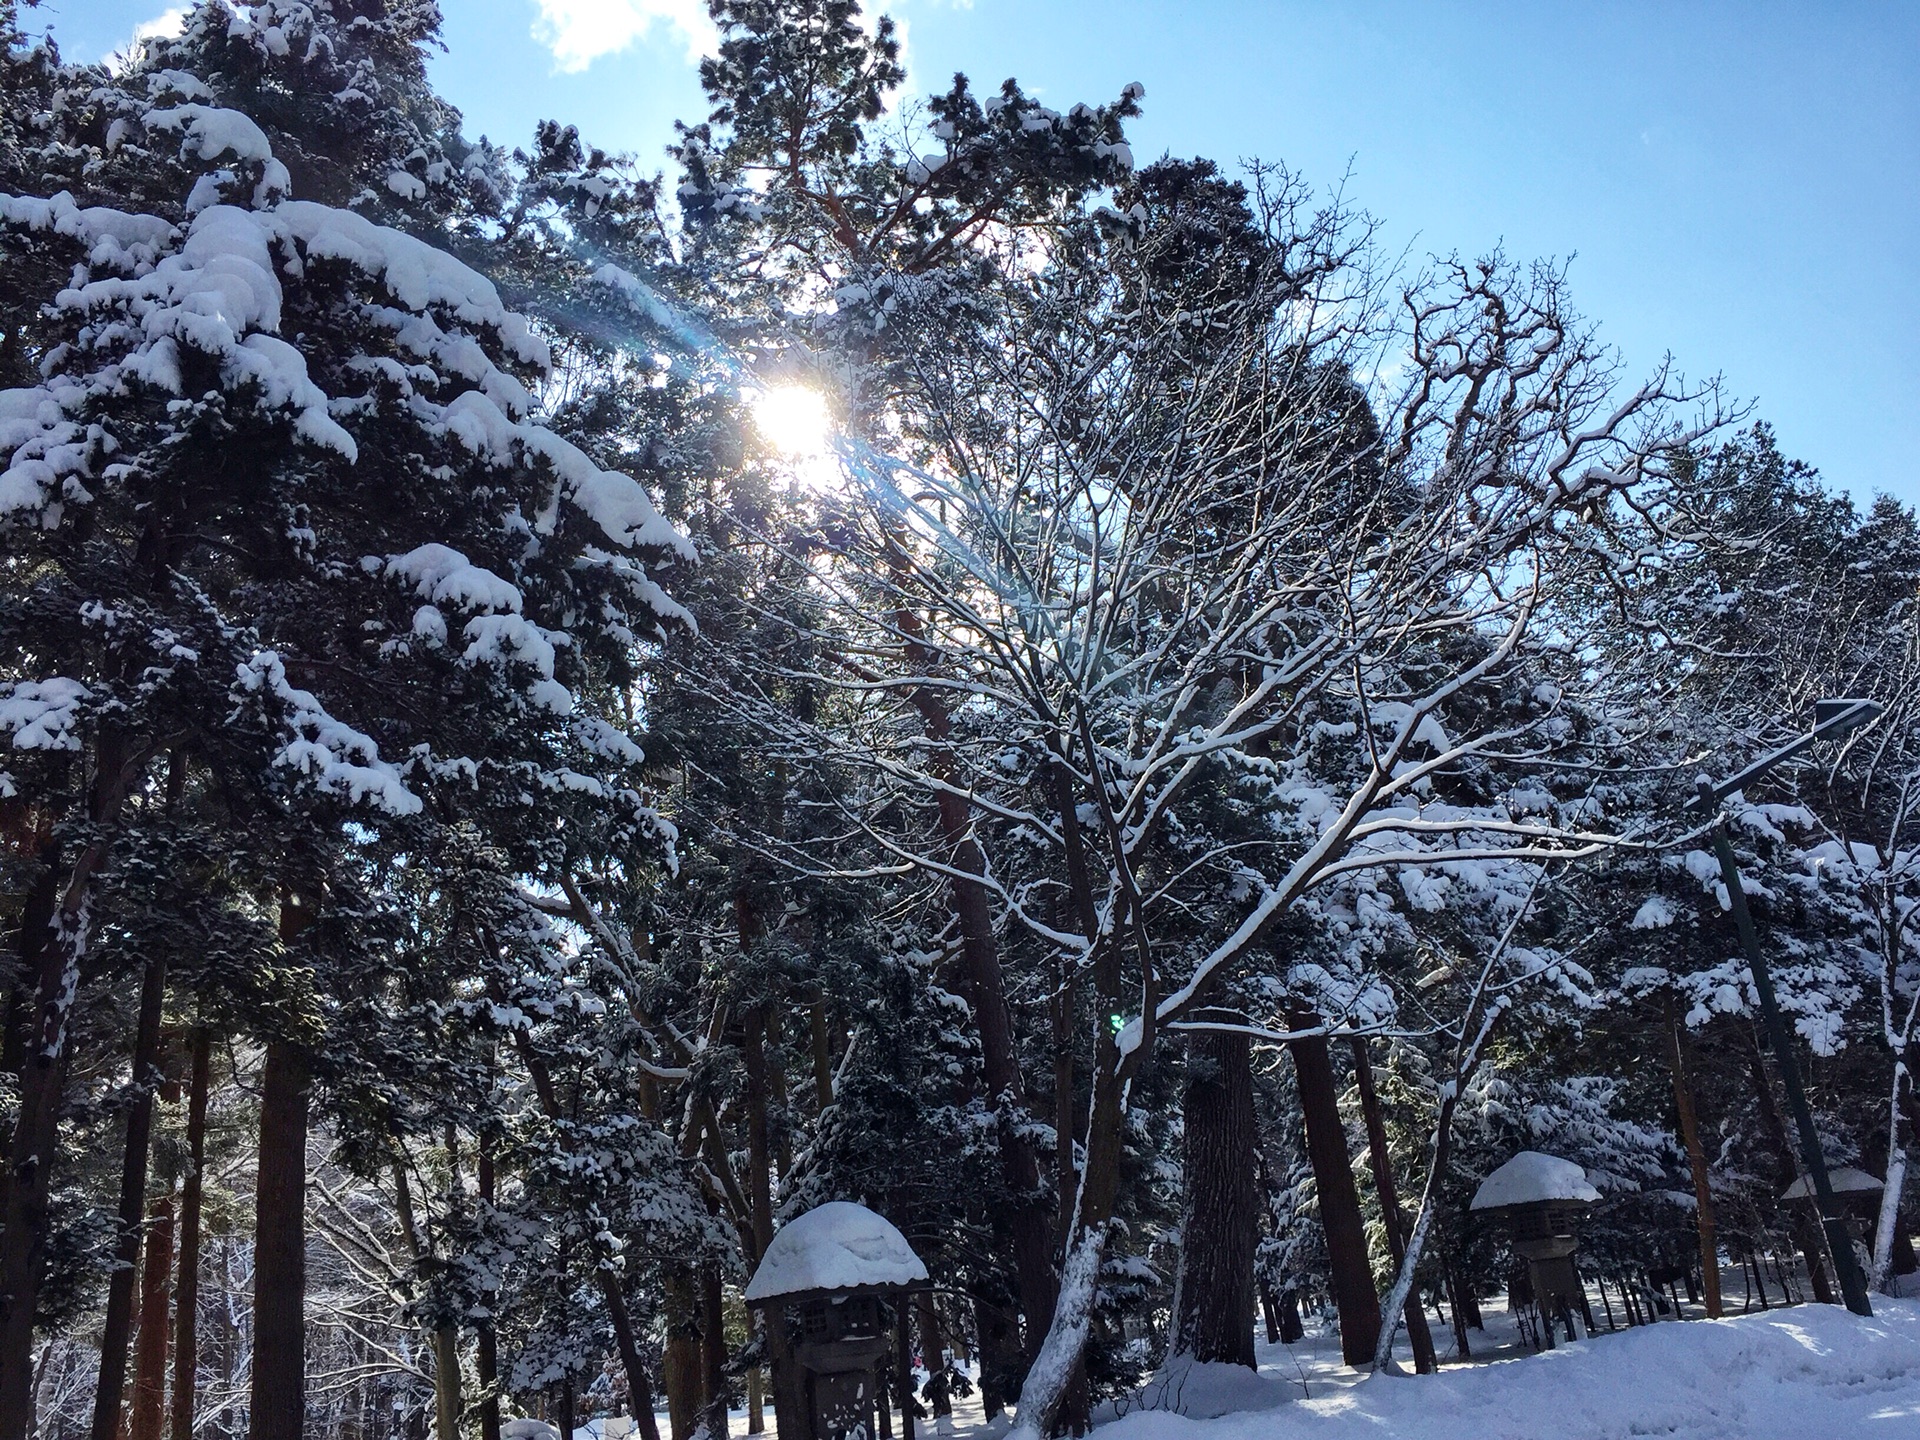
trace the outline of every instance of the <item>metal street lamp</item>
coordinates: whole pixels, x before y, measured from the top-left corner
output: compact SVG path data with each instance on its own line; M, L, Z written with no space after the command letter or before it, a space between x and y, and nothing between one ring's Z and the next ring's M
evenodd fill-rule
M1828 1243L1847 1308L1862 1317L1873 1315L1867 1288L1852 1248L1852 1240L1831 1182L1767 964L1747 903L1723 813L1717 816L1709 834L1728 894L1729 904L1749 962L1769 1038L1796 1123L1804 1162L1812 1181ZM1800 753L1822 738L1842 734L1878 716L1884 707L1867 699L1836 699L1816 702L1814 728L1717 784L1702 775L1696 805L1711 813L1728 797L1782 761Z

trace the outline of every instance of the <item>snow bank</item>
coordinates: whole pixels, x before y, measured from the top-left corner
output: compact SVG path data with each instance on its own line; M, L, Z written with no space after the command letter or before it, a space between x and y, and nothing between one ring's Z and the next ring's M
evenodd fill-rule
M1876 1317L1860 1320L1837 1306L1808 1305L1762 1315L1641 1327L1525 1359L1446 1369L1434 1377L1377 1376L1335 1393L1210 1420L1165 1410L1139 1410L1101 1429L1103 1440L1539 1440L1619 1440L1652 1434L1675 1440L1816 1440L1830 1436L1920 1436L1920 1304L1875 1297Z
M1494 1171L1480 1186L1469 1207L1476 1211L1544 1201L1572 1201L1591 1202L1599 1199L1599 1192L1587 1181L1584 1170L1573 1162L1536 1151L1522 1151Z
M858 1286L896 1286L926 1282L929 1272L897 1228L880 1215L857 1203L838 1201L825 1203L788 1222L775 1235L744 1293L748 1303L817 1290L850 1288Z
M1254 1370L1242 1365L1177 1358L1161 1368L1132 1400L1104 1404L1093 1414L1096 1426L1135 1410L1170 1412L1193 1421L1274 1409L1301 1398L1300 1382L1274 1370Z

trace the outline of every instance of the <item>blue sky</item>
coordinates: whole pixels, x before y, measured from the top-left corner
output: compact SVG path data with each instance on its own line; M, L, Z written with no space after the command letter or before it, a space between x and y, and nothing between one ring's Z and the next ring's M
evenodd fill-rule
M940 88L956 68L987 88L1011 74L1056 105L1110 98L1129 80L1146 84L1146 114L1130 136L1141 161L1166 153L1280 160L1325 188L1346 180L1347 194L1379 218L1395 250L1573 256L1574 295L1636 371L1671 353L1690 376L1716 372L1778 430L1783 446L1862 498L1883 490L1920 503L1920 3L1672 1L1653 3L1239 0L1106 0L902 0L889 8L906 29L912 93ZM702 111L691 55L704 35L700 0L442 0L448 47L434 75L474 133L521 143L542 116L575 122L595 144L657 157L674 120ZM72 56L96 58L167 8L167 0L48 0L27 22L49 26Z

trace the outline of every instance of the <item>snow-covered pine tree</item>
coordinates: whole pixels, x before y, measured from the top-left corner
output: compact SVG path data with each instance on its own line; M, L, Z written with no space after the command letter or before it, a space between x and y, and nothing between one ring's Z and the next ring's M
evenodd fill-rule
M248 115L200 101L157 105L138 70L122 86L128 132L180 147L161 164L205 171L162 215L77 206L66 194L1 200L9 243L26 268L73 266L29 342L41 379L4 395L8 465L0 496L19 593L5 624L10 785L47 811L60 854L45 870L54 913L34 960L36 1059L15 1133L4 1247L10 1301L0 1362L0 1411L23 1416L39 1213L44 1207L68 1044L66 1017L85 956L91 899L128 807L169 751L203 774L257 850L245 868L283 893L282 911L324 912L325 857L395 827L475 819L532 870L569 804L607 813L641 847L665 835L642 793L639 750L621 729L636 639L685 618L649 572L691 553L631 477L604 469L537 419L529 385L547 370L549 347L486 280L432 245L343 209L286 197L290 177ZM262 1266L256 1387L263 1435L299 1425L299 1277ZM283 1098L288 1145L305 1130L307 1048L279 1035L269 1048L268 1099ZM164 102L206 82L176 75L160 82Z

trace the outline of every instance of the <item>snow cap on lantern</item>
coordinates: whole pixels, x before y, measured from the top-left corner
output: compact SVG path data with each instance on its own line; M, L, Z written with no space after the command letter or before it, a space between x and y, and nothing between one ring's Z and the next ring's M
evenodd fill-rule
M1495 1210L1517 1205L1530 1205L1553 1202L1592 1203L1600 1198L1597 1190L1587 1181L1584 1170L1573 1162L1537 1151L1521 1151L1485 1179L1476 1192L1470 1206L1473 1211Z
M1829 1171L1829 1184L1835 1195L1855 1195L1876 1194L1884 1188L1883 1181L1867 1172L1851 1166L1838 1166ZM1781 1198L1788 1201L1805 1201L1813 1197L1813 1191L1810 1176L1802 1175L1792 1182L1782 1193Z
M829 1291L847 1292L919 1285L928 1282L928 1270L895 1225L867 1207L849 1201L827 1202L786 1223L773 1237L743 1296L749 1305Z

